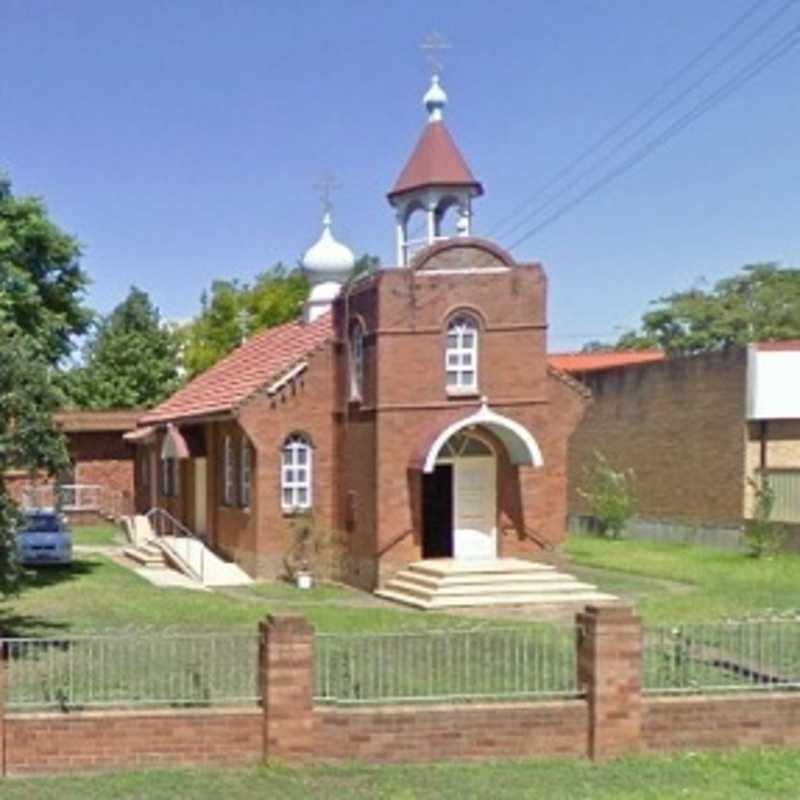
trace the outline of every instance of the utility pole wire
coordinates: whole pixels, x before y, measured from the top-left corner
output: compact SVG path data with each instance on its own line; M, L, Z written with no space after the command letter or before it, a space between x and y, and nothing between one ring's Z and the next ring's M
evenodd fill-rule
M693 122L713 108L759 74L770 65L789 52L800 43L800 23L798 23L761 55L747 64L716 90L701 101L620 165L606 173L571 200L530 229L507 247L513 249L547 226L551 224L588 197L639 163L657 148L671 139Z
M595 172L654 124L677 106L688 96L737 56L794 4L798 0L788 0L781 7L742 40L737 43L719 60L682 90L665 105L645 119L641 124L614 145L609 151L593 164L580 172L548 198L544 200L508 229L505 222L494 228L507 228L497 235L501 238L507 238L555 203L561 197L577 186L583 179ZM559 177L565 176L590 155L593 148L586 151L567 168L559 173ZM526 208L539 195L534 195L526 203ZM559 181L555 179L548 183L547 188L552 186ZM752 6L746 14L751 15L757 8ZM615 133L625 125L621 123L614 129ZM639 112L630 115L626 120L632 120ZM691 63L695 63L702 58L698 56ZM604 142L608 140L609 136L604 138ZM543 194L546 189L537 194Z

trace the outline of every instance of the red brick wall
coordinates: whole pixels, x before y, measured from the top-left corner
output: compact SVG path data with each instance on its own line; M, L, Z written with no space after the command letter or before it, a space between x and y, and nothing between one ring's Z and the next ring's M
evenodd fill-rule
M663 751L705 748L727 748L773 746L800 746L800 697L793 693L765 692L751 695L737 695L649 698L644 702L643 740L645 748L652 751Z
M602 372L585 380L594 400L569 443L569 509L572 514L586 513L585 504L577 493L584 482L583 468L593 463L593 451L600 450L616 468L633 468L636 475L637 516L695 524L734 525L741 522L744 507L746 352L742 350L665 361Z
M9 715L5 722L5 764L7 774L54 772L148 766L160 764L239 764L256 762L262 757L262 714L260 710L229 710L190 712L165 711L131 712L86 712L82 713Z
M586 756L587 705L581 701L429 707L388 707L380 709L347 709L317 708L315 758L327 760L359 760L378 763L456 759L538 756Z
M509 463L503 446L498 443L498 514L501 555L535 555L542 543L557 544L563 541L566 527L566 444L584 409L584 398L575 388L549 375L546 360L546 279L539 265L514 265L508 272L433 274L411 270L391 270L359 285L335 306L335 327L342 342L353 318L363 319L368 329L365 396L362 403L348 403L346 347L337 348L342 435L348 467L339 473L345 483L340 494L345 509L349 501L355 509L351 540L358 557L358 572L353 581L367 588L421 556L420 474L418 461L421 450L447 425L479 409L481 396L486 396L492 409L523 424L534 435L543 452L544 468L515 467ZM447 321L456 309L470 310L482 325L479 344L479 388L473 397L452 397L447 395L444 372ZM488 256L476 246L458 249L458 260L475 261ZM439 262L425 265L425 269L453 266Z

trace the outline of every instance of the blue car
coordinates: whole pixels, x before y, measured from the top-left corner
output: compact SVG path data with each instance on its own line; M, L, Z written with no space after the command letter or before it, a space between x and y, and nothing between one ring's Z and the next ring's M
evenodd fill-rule
M67 565L72 562L72 534L58 513L51 511L37 510L25 512L23 524L16 534L16 545L18 560L24 565L35 565L50 564Z

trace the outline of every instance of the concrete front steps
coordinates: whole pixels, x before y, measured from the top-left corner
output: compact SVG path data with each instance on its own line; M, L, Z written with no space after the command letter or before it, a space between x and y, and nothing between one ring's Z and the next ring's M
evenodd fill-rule
M379 597L426 610L466 607L509 605L537 605L548 606L611 602L619 599L612 595L601 592L594 585L583 582L546 564L516 559L471 560L431 559L413 563L397 574L375 593Z
M200 582L205 587L237 586L250 584L254 581L237 564L222 559L199 539L190 537L162 535L151 542L161 549L167 561L178 570Z
M142 545L136 546L132 546L124 548L123 553L126 557L147 568L162 568L166 566L163 550L153 543L143 543Z
M236 564L220 557L199 538L193 535L160 535L155 532L147 514L122 518L122 527L131 545L123 551L124 555L143 566L154 570L167 569L176 571L199 587L222 587L248 585L253 583L253 579Z

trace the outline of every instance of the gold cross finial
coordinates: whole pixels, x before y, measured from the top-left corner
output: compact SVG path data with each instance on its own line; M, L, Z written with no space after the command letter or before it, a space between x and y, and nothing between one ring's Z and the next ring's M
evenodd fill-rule
M437 31L431 31L425 38L420 46L426 56L431 68L432 74L437 74L441 73L443 66L439 55L442 51L452 48Z

